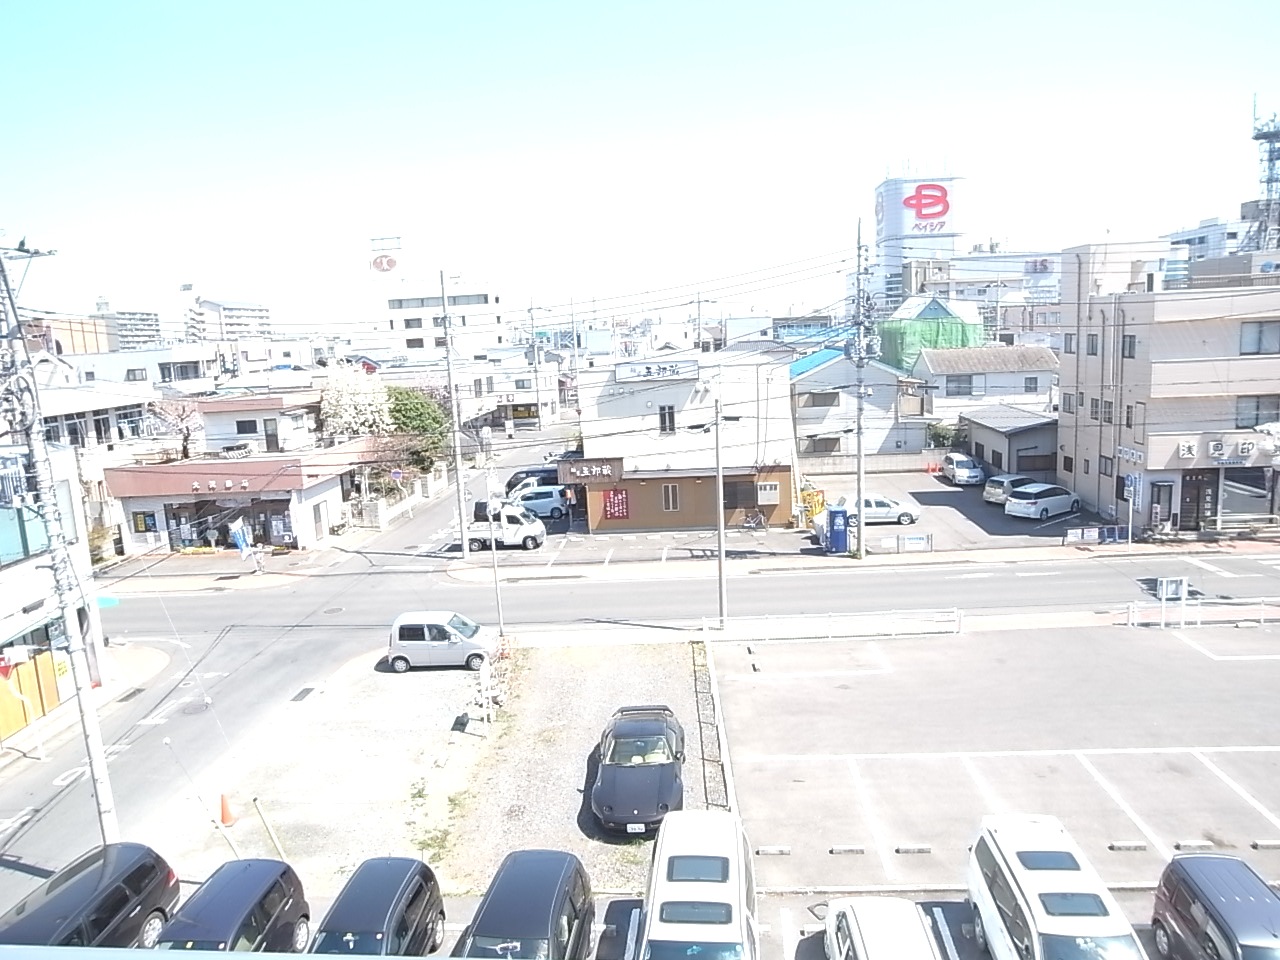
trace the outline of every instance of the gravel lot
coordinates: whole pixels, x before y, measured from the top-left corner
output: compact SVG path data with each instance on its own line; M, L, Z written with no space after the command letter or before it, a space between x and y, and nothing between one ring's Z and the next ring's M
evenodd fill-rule
M686 729L685 806L692 809L724 804L724 791L702 645L670 644L600 648L517 649L512 666L510 702L500 713L493 735L473 765L465 792L451 797L448 836L434 860L450 896L483 891L504 855L515 849L550 848L574 852L584 861L596 891L640 892L646 881L652 841L602 836L596 828L589 808L589 787L595 772L594 752L603 726L615 708L626 704L665 703L673 709Z

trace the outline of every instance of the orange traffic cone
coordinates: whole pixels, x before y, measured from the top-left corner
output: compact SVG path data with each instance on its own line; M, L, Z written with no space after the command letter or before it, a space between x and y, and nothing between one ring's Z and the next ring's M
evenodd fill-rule
M233 825L237 819L231 811L229 801L227 795L222 794L220 800L220 821L222 825L228 827Z

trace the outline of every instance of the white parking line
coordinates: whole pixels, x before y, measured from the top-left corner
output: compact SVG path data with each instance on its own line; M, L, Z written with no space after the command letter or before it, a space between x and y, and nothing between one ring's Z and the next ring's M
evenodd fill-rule
M1057 576L1060 574L1052 571L1043 571L1041 572L1016 572L1012 575L1016 577L1034 577Z
M931 910L936 926L941 937L949 960L958 960L958 953L948 925L940 907L935 906Z
M1094 765L1081 752L1074 754L1079 763L1093 776L1096 781L1133 823L1146 839L1151 848L1167 860L1171 859L1172 851L1160 841L1156 835L1145 823L1112 784L1104 778Z
M997 795L987 780L978 769L972 758L967 756L962 759L962 764L974 783L983 800L984 808L991 814L1009 813L1009 806L1002 798Z
M550 569L559 557L561 552L564 548L566 541L561 539L556 550L551 555L546 564L544 569Z
M1219 754L1280 753L1280 745L1241 745L1203 746L1183 745L1168 747L1140 747L1088 748L1076 750L1046 748L1017 750L860 753L815 753L757 754L744 751L744 756L755 762L794 762L798 760L826 763L843 761L934 759L962 759L966 757L992 759L1051 757L1146 756L1160 756L1196 753Z
M663 547L661 557L661 562L665 563L667 559L670 546L668 545Z
M1220 655L1214 653L1196 641L1176 631L1172 631L1175 637L1194 650L1212 661L1219 662L1280 661L1280 654L1254 654Z
M867 786L862 777L856 759L848 760L856 801L856 809L860 810L867 824L867 828L887 879L892 883L899 879L891 849L885 841L882 829L876 817Z
M1239 784L1197 750L1191 754L1203 765L1229 788L1267 820L1276 829L1280 830L1280 819L1265 807Z
M799 931L792 918L792 910L788 908L780 908L778 912L779 916L780 936L782 943L782 957L788 960L795 957L799 942Z
M603 565L607 566L614 552L614 548L610 548L607 552L605 557L603 561Z

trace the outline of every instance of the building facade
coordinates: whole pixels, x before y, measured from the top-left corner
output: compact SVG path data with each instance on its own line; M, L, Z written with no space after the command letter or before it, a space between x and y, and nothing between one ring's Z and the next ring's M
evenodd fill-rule
M722 508L726 523L734 524L758 509L772 527L786 524L793 516L795 439L790 410L789 348L773 343L754 343L746 348L730 348L710 354L688 351L650 360L628 361L581 371L579 390L584 461L574 469L608 468L579 477L586 486L586 512L591 531L693 530L714 528L717 524L716 483L716 441L718 432L725 496ZM717 401L722 415L717 425Z
M1084 291L1099 290L1118 274L1129 277L1128 289L1107 294L1091 292L1081 299L1062 350L1058 481L1073 487L1086 505L1107 517L1127 517L1125 474L1134 475L1140 488L1134 522L1186 531L1212 529L1220 516L1275 513L1272 442L1258 427L1280 422L1280 287L1271 286L1165 290L1151 263L1139 260L1120 270L1101 246L1068 249L1064 262L1078 265L1074 284Z
M1056 401L1056 384L1059 362L1053 351L1044 346L996 346L942 349L922 349L911 371L914 378L921 382L927 399L926 413L944 423L955 424L963 414L979 407L997 403L1006 403L1042 412L1050 410Z

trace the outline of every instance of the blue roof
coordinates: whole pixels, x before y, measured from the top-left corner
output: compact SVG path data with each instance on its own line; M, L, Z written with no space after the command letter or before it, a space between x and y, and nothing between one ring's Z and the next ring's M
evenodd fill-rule
M791 379L793 380L833 360L843 357L843 349L825 348L800 358L790 364L789 373Z

